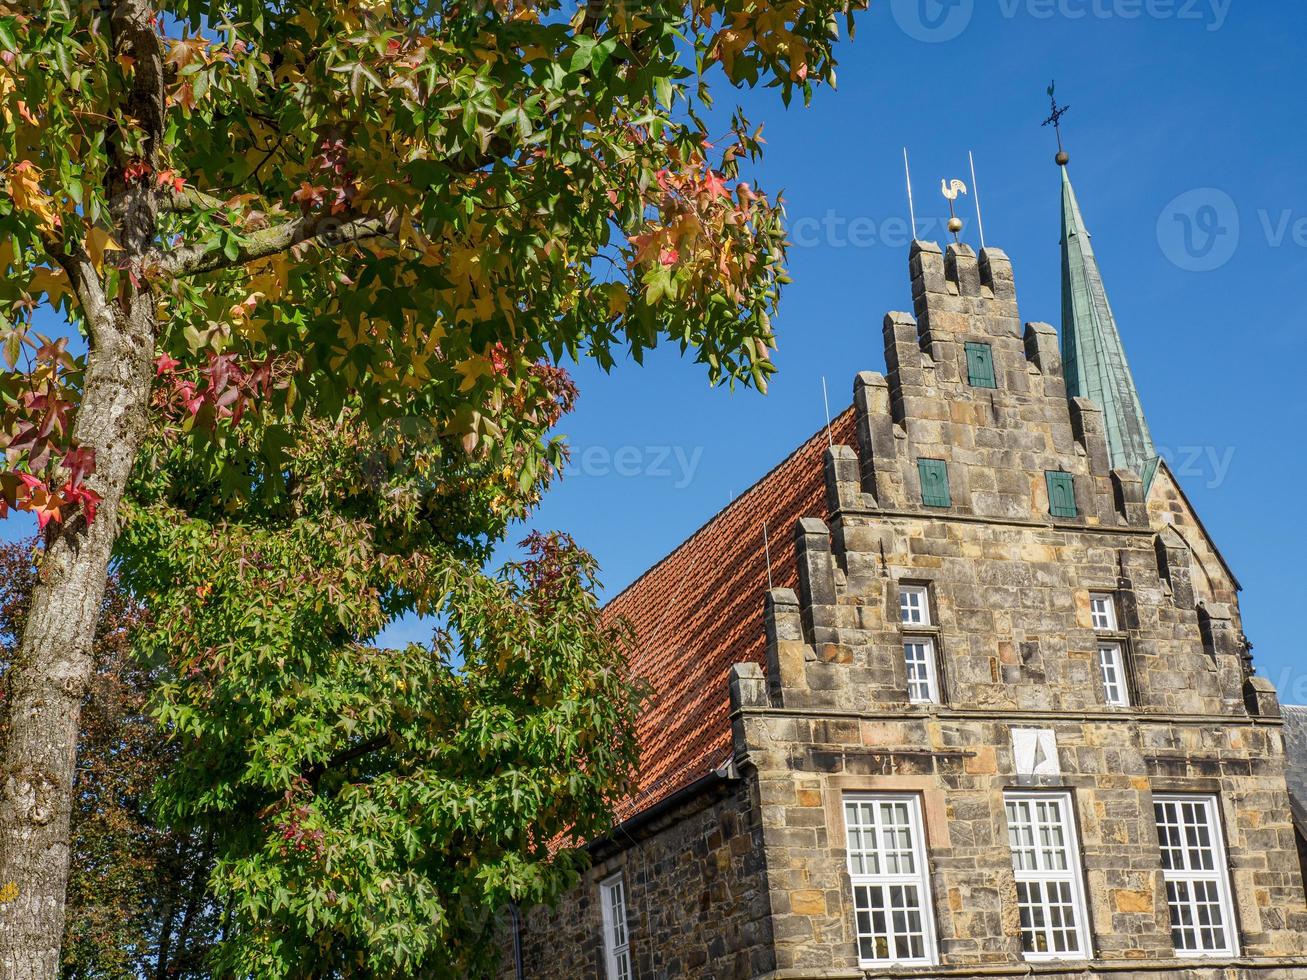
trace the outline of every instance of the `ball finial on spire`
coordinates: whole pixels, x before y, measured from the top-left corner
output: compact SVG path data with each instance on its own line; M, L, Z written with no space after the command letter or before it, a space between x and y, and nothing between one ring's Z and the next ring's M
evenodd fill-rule
M1069 109L1069 106L1059 106L1055 94L1055 80L1048 87L1047 92L1050 98L1052 109L1051 115L1043 122L1043 126L1053 125L1056 134L1059 148L1055 160L1060 167L1065 167L1069 162L1069 155L1063 147L1060 131L1060 123L1061 119Z

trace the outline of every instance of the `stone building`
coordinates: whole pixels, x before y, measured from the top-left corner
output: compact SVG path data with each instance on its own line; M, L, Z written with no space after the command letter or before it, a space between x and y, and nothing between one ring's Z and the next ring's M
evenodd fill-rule
M815 436L611 603L609 613L629 618L641 642L635 668L658 692L641 724L643 785L614 832L590 845L595 866L555 912L529 915L519 931L524 978L713 978L1008 977L1307 978L1307 912L1286 780L1283 718L1273 686L1255 674L1240 622L1238 584L1166 463L1157 458L1077 202L1063 167L1063 330L1020 320L1012 267L1001 250L914 242L909 259L913 311L884 317L885 373L858 373L850 409Z

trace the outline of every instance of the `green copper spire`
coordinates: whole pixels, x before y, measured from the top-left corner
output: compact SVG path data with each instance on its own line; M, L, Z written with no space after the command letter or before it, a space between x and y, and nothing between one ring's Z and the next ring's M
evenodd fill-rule
M1062 153L1058 160L1062 174L1062 293L1063 299L1062 354L1068 397L1089 397L1102 408L1111 466L1133 470L1143 478L1146 493L1156 471L1158 459L1085 224L1067 170Z

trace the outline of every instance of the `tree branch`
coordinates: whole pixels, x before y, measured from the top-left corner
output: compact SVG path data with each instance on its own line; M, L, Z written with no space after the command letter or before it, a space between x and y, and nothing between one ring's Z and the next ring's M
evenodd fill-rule
M73 243L71 253L60 248L47 246L46 252L56 260L67 276L80 305L93 344L103 350L111 348L111 343L115 338L115 314L106 297L99 277L92 262L79 245Z
M321 778L327 773L357 759L386 747L391 741L390 734L386 733L374 737L347 750L342 751L326 762L311 767L304 772L304 777L315 791Z
M393 226L391 221L376 216L358 217L313 215L296 219L255 232L242 242L234 257L230 257L215 244L186 246L164 253L156 253L152 263L167 276L178 277L231 268L281 253L301 244L308 244L328 248L387 235Z
M186 185L180 192L170 188L160 188L157 193L158 209L159 213L185 213L196 209L215 210L224 210L227 203L219 198ZM125 214L129 203L129 194L123 193L114 197L108 204L109 213L117 220L121 220Z

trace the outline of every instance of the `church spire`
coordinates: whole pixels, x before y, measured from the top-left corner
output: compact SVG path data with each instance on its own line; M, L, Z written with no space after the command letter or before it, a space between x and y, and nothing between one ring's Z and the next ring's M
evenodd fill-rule
M1142 476L1146 492L1159 462L1093 249L1067 169L1069 157L1061 146L1060 131L1058 161L1062 179L1062 356L1068 396L1090 398L1102 408L1111 466L1131 470ZM1063 112L1054 98L1052 124L1056 127Z

